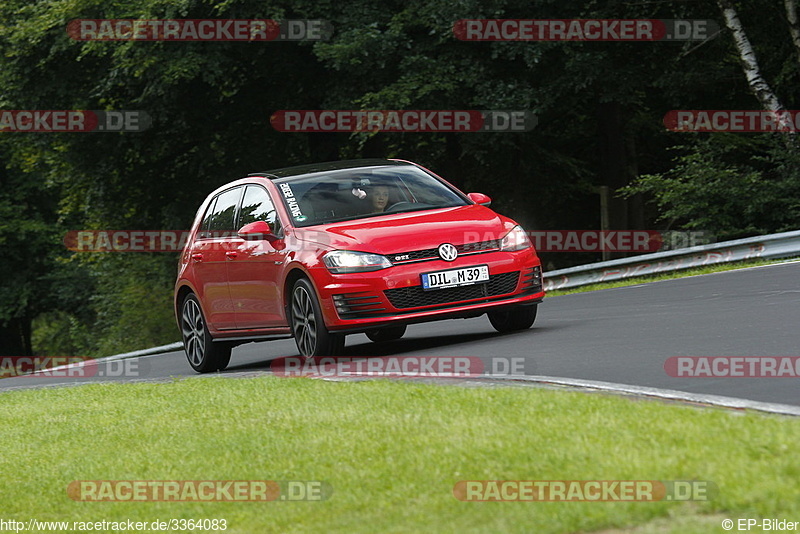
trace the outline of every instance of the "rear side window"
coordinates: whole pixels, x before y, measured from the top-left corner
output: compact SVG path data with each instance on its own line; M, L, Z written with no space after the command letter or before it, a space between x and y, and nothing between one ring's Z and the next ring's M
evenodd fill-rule
M233 235L235 234L235 224L236 208L242 192L242 187L238 187L219 194L213 202L214 206L208 219L208 235L205 237L219 237Z
M248 185L245 191L240 212L240 218L238 226L240 228L247 224L258 221L264 221L268 223L272 229L273 234L279 235L281 230L280 220L277 216L275 207L267 192L263 187L256 185Z
M215 204L218 197L214 197L209 204L202 222L200 231L198 237L202 239L210 237L210 225L212 216L214 209Z

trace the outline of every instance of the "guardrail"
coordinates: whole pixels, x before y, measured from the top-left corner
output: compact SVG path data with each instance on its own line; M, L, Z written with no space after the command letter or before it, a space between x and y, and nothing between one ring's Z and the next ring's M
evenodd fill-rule
M673 250L583 265L544 273L545 290L566 289L594 283L626 279L632 277L675 271L701 266L752 259L773 259L800 256L800 231L787 232Z

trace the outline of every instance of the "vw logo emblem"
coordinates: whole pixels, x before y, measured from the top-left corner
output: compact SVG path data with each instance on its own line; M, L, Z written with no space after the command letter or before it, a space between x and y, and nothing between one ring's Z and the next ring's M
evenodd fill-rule
M438 247L438 253L441 258L446 261L450 262L455 260L458 254L456 247L449 243L445 243Z

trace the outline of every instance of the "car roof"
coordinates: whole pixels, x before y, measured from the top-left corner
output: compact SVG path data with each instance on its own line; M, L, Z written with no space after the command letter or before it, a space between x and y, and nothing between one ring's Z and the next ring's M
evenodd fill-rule
M254 173L251 173L247 176L265 176L272 179L279 178L284 178L309 174L320 172L326 172L351 168L356 169L356 168L380 166L406 166L411 164L403 161L379 159L360 159L358 160L350 160L309 164L298 166L289 167Z

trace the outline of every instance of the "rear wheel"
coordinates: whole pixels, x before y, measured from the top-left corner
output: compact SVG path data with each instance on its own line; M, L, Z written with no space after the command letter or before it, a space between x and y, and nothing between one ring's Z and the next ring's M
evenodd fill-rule
M341 353L344 346L345 335L341 334L330 333L325 326L320 307L316 294L311 284L307 279L301 278L293 285L290 307L292 330L300 356L307 358L322 356L335 356Z
M198 299L194 294L189 294L183 302L181 309L181 330L185 352L190 365L196 371L200 373L206 373L225 369L230 361L231 353L231 345L224 343L214 343L206 324Z
M385 327L365 332L366 336L373 342L384 342L393 341L402 338L406 331L406 326L404 325L399 326Z
M511 308L488 312L489 321L496 330L502 333L522 330L530 328L536 320L538 305L531 305L529 306L519 306Z

